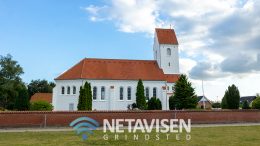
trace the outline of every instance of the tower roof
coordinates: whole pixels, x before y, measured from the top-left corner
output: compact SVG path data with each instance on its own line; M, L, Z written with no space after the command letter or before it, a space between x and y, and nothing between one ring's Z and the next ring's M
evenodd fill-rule
M178 45L178 42L174 29L168 29L156 28L155 30L158 40L159 44L171 44Z

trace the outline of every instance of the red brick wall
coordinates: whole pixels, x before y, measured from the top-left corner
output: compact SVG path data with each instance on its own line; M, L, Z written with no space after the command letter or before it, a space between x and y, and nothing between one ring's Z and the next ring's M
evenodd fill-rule
M0 112L0 127L33 127L55 126L68 126L70 122L79 117L86 116L90 117L96 120L102 125L103 119L110 119L108 120L121 118L130 119L146 119L149 121L152 119L164 119L162 118L170 119L175 119L173 118L182 119L191 119L191 123L195 124L202 123L207 123L211 124L216 123L235 123L256 122L260 122L260 110L224 110L220 111L103 111L81 112L22 112Z

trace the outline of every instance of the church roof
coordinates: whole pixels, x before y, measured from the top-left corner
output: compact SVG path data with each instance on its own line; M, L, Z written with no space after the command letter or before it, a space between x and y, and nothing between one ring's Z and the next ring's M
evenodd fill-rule
M176 82L178 79L179 75L166 75L164 74L162 69L160 69L156 61L152 60L132 60L110 59L98 59L86 58L82 60L77 64L65 72L55 79L56 80L65 80L82 79L105 80L137 80L139 79L151 81L159 81Z
M156 32L159 44L173 44L178 45L178 42L174 29L168 29L156 28L155 30Z

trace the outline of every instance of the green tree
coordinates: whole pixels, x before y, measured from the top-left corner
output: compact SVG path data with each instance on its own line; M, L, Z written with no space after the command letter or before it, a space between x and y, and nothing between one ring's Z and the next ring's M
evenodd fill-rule
M92 94L91 87L90 83L86 82L83 87L80 87L80 93L79 97L78 106L77 105L78 110L92 110Z
M228 107L226 99L226 98L225 94L223 98L222 97L221 106L222 109L227 109Z
M148 110L161 110L162 109L162 105L160 99L156 98L157 97L153 97L150 99L149 100L147 104L148 106Z
M45 101L34 101L36 102L32 102L30 106L30 110L33 111L52 111L53 110L53 106L49 103Z
M247 100L245 100L242 105L242 109L250 109L249 104Z
M87 106L86 110L92 110L92 95L91 84L90 83L86 83L85 86L86 86L85 89L87 91L86 95L87 93L86 103L87 101Z
M252 104L252 108L255 109L260 109L260 97L258 95L257 98L253 100Z
M137 85L136 96L136 100L137 108L142 109L140 110L145 110L147 108L145 95L144 94L144 88L143 83L141 79L140 78Z
M234 84L230 86L229 86L227 90L226 89L225 94L222 101L223 101L223 105L225 105L221 108L233 109L237 109L239 108L240 94L238 89Z
M26 86L22 84L23 85L19 86L17 90L18 94L18 95L15 100L15 105L14 109L18 110L22 111L21 110L25 111L23 110L28 110L30 105L29 101L29 97L28 92Z
M52 91L55 86L56 85L52 82L48 82L47 80L43 80L37 79L39 80L33 80L29 83L28 88L29 98L36 93L52 93Z
M174 87L174 91L175 91L174 95L169 98L169 106L171 110L175 109L189 109L196 108L197 102L197 100L194 89L192 86L191 82L188 81L187 76L182 74L179 78L179 79L176 83Z
M20 77L23 73L23 69L22 68L18 63L17 61L13 60L12 61L12 56L8 54L7 56L0 56L0 107L11 110L14 108L15 104L15 100L18 95L18 91L16 89L22 84L23 84Z

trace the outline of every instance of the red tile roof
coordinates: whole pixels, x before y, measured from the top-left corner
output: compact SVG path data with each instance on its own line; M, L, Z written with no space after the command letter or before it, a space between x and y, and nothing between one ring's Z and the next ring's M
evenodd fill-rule
M108 59L93 59L87 58L82 60L77 64L55 79L56 80L65 80L82 79L86 79L109 80L137 80L139 79L151 81L164 81L175 82L178 75L166 75L164 74L162 69L160 69L156 61L152 60L130 60Z
M178 45L178 42L174 29L166 29L156 28L155 30L157 35L158 41L161 44L173 44Z
M36 93L31 97L30 102L41 101L46 101L50 103L52 103L52 93Z

